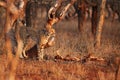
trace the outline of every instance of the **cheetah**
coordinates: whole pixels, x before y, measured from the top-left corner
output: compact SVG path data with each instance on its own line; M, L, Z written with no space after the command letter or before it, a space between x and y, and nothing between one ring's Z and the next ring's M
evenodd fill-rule
M21 57L21 58L25 57L23 58L28 58L28 55L27 57L26 52L32 48L36 45L37 46L38 58L40 60L42 60L44 56L43 52L44 54L44 50L45 48L53 46L55 43L55 32L54 28L52 33L49 32L44 29L39 31L36 31L32 29L27 31L31 32L27 34L26 39L24 39L23 43L24 41L24 46Z

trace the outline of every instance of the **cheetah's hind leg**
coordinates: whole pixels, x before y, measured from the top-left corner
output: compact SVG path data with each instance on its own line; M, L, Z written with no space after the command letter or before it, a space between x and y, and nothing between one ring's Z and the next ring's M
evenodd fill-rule
M28 54L27 56L26 51L30 50L32 48L36 45L36 41L31 38L28 38L26 43L23 49L22 53L21 58L28 58Z

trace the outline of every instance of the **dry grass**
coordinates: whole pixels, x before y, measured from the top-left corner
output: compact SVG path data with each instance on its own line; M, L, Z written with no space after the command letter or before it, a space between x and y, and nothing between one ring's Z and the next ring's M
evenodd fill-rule
M71 20L69 21L63 21L55 25L54 27L56 30L56 42L55 46L49 48L45 50L45 54L52 58L44 61L40 61L29 58L31 59L29 59L23 60L25 59L21 59L17 67L16 76L16 80L116 80L120 80L120 68L119 70L120 60L120 22L114 21L112 24L109 20L105 21L105 23L103 28L102 39L102 43L100 48L98 49L94 49L93 44L94 42L92 36L91 38L90 23L91 22L87 21L84 28L85 29L85 33L84 36L81 36L78 31L77 28L77 20ZM64 57L68 55L72 56L70 57L75 57L82 58L86 55L91 54L96 57L105 59L106 60L102 62L96 61L85 61L87 62L78 61L80 62L72 61L53 60L53 57L57 55L58 54ZM4 54L0 54L0 80L2 80L7 77L5 76L2 75L9 73L8 72L8 70L6 68L6 54L2 53ZM34 51L29 51L28 54L33 53L35 54L36 49L32 50ZM34 57L37 57L33 55L31 55Z

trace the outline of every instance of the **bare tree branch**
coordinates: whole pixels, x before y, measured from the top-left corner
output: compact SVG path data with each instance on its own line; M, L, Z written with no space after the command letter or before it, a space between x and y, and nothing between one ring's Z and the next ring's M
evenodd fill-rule
M50 8L50 9L48 13L48 19L46 24L45 27L46 28L44 32L47 32L47 36L46 34L41 35L40 38L41 39L39 45L40 43L39 48L38 52L39 50L38 57L39 55L39 60L43 59L43 52L46 47L49 47L54 45L55 39L55 30L52 26L56 23L63 19L67 10L68 10L71 5L73 5L76 0L72 0L68 3L67 4L65 7L62 7L62 12L61 10L60 14L57 15L57 10L58 12L60 7L61 9L62 4L62 0L57 0L54 6Z
M58 17L54 15L56 15L56 12L59 8L61 6L62 0L59 0L55 2L57 3L52 7L50 9L48 13L48 21L46 26L46 30L47 28L48 32L53 32L53 31L52 26L56 23L64 18L65 14L69 8L70 6L74 4L76 0L71 0L71 2L67 4L68 5L64 7L62 11ZM51 30L52 30L52 31L51 31Z
M48 17L49 19L55 17L55 14L57 10L61 5L62 1L61 0L57 0L54 6L50 8L50 10L48 12Z

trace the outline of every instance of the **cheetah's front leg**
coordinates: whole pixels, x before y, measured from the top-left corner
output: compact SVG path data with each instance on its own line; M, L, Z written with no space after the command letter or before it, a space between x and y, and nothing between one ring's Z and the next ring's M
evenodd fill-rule
M38 54L38 58L39 60L43 60L44 58L44 48L41 48L38 44L37 46Z
M40 36L40 41L38 45L37 44L38 54L39 60L43 59L44 55L44 49L52 46L55 44L55 33L53 33L51 34L46 31L45 33L47 33ZM54 30L54 32L55 32L55 31Z

